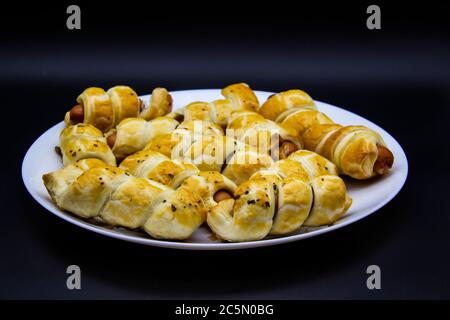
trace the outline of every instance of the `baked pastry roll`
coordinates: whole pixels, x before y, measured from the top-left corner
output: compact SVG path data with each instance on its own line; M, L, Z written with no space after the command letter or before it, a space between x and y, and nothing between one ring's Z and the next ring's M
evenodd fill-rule
M181 240L186 239L205 221L206 211L203 201L199 195L184 187L174 190L164 185L148 179L134 177L129 173L119 168L113 167L94 159L87 159L43 176L44 184L55 202L62 209L84 218L99 217L109 224L131 228L141 227L153 237L171 240Z
M172 98L165 88L158 88L154 89L148 107L140 100L136 92L130 87L121 85L113 87L106 92L101 88L93 87L85 89L77 98L77 104L70 111L66 113L64 120L67 126L80 123L91 124L103 132L106 132L118 125L122 120L132 117L140 117L146 120L150 120L166 114L170 112L172 107Z
M308 175L309 179L322 175L338 175L338 169L335 164L330 161L324 157L314 152L306 150L299 150L289 155L287 159L293 161L300 163L306 171Z
M332 161L339 168L340 172L356 179L367 179L377 175L382 175L387 174L393 163L394 157L379 134L369 128L362 126L348 126L344 127L337 125L315 125L308 129L303 136L307 148L320 154Z
M281 160L270 167L256 172L238 187L234 199L228 199L220 202L210 210L207 216L207 223L219 238L233 242L258 240L263 238L269 234L274 235L281 235L293 232L303 226L317 227L334 223L347 212L352 202L351 198L347 195L345 184L340 177L332 175L322 175L310 179L306 168L301 163L287 159Z
M216 171L202 171L190 177L183 182L182 186L189 190L198 194L202 199L207 209L210 209L222 201L226 199L232 198L237 188L236 184L220 173Z
M271 120L276 121L277 117L287 111L293 108L300 108L305 109L316 110L315 104L312 98L305 92L301 90L295 89L286 91L271 95L261 106L258 111L260 113L266 118Z
M224 132L222 128L218 125L213 122L205 120L190 120L188 121L186 120L178 125L174 133L184 135L194 135L213 136L211 135L218 136L223 136Z
M244 83L240 83L230 85L222 89L222 94L226 99L220 99L210 102L197 101L189 104L183 108L172 113L169 116L181 121L204 120L213 122L222 127L226 127L233 112L245 110L254 111L258 111L259 103L257 97L248 85Z
M143 226L143 228L148 234L157 239L180 240L188 239L192 234L196 230L202 225L206 218L206 209L199 195L186 187L182 186L176 190L169 190L161 193L152 203L152 213Z
M240 111L232 114L230 121L227 127L227 135L231 135L240 141L256 148L261 152L265 153L270 152L271 154L276 160L280 158L284 159L291 153L302 148L302 143L297 137L295 132L290 128L267 119L255 112L247 111Z
M243 182L237 189L235 195L235 199L228 199L220 202L207 214L207 222L212 231L221 239L232 242L237 242L259 240L265 237L270 231L272 227L275 210L276 195L272 185L269 181L262 179L253 179Z
M116 86L111 88L106 92L101 88L92 87L85 90L77 98L77 105L73 107L70 111L66 113L65 122L67 126L80 123L90 124L104 132L108 131L124 119L130 117L135 117L139 114L141 106L141 102L134 90L127 86Z
M367 179L377 175L387 174L392 166L394 159L393 155L384 142L379 134L368 128L360 126L349 126L344 128L334 122L327 116L316 109L312 100L307 94L299 90L288 90L271 96L258 110L261 115L295 130L297 136L301 138L304 143L306 149L317 152L332 161L339 169L341 173L357 179Z
M168 91L164 88L155 88L152 92L152 94L150 98L148 107L144 107L144 109L140 112L139 116L145 120L150 120L166 115L171 112L173 103L172 97Z
M198 173L199 169L195 166L189 163L178 160L173 160L160 153L149 150L142 150L125 158L120 165L119 168L128 171L135 176L150 179L171 187L172 188L176 188L180 186L183 181L189 177Z
M120 122L117 127L106 134L108 144L111 148L118 161L122 160L127 156L141 150L152 140L156 137L165 134L173 132L179 124L178 121L168 117L159 117L149 121L147 121L141 118L128 118Z
M257 149L247 145L245 145L237 148L235 152L232 155L227 161L223 170L222 169L222 174L224 175L238 185L239 185L247 180L256 172L260 170L268 168L272 166L274 162L269 154L265 153L259 153Z
M114 155L106 142L106 140L101 131L93 126L88 124L77 124L64 128L61 132L59 146L60 148L64 166L71 164L79 160L89 158L96 158L100 159L106 163L115 166L116 162Z

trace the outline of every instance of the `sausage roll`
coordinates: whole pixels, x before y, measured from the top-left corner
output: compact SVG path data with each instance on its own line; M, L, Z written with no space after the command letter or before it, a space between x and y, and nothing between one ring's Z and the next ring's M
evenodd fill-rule
M227 127L227 135L235 136L238 140L256 148L261 152L265 153L270 152L272 156L277 160L280 158L284 159L291 153L302 148L302 143L297 137L295 132L291 128L264 118L264 117L257 113L249 111L234 112Z
M116 125L122 120L128 117L135 117L139 114L141 103L135 91L127 86L115 86L106 92L101 88L92 87L85 90L77 98L77 105L72 108L65 116L65 122L67 126L80 123L90 124L104 132L108 131Z
M110 166L93 159L85 159L57 171L47 174L43 176L44 183L52 198L59 207L83 218L99 217L109 224L135 229L141 227L152 236L156 238L172 240L181 240L186 239L205 221L206 211L202 198L196 193L183 186L175 190L164 185L148 179L135 177L120 168Z
M209 211L207 217L207 223L216 235L224 240L233 242L259 240L270 234L275 235L281 235L293 232L299 229L301 225L315 227L332 224L345 214L353 202L347 194L345 184L340 177L333 175L321 175L310 179L306 168L301 163L287 159L274 163L271 167L256 172L247 180L242 183L235 192L234 199L227 199L220 202Z
M205 120L213 122L222 127L226 127L233 112L245 110L253 111L257 111L259 107L259 103L257 97L248 85L244 83L240 83L230 85L222 89L222 94L226 99L220 99L210 102L197 101L189 104L183 108L168 115L180 121Z
M64 166L71 164L79 160L89 158L96 158L100 159L106 163L115 166L116 164L116 160L101 131L93 126L88 124L79 124L75 125L72 125L63 129L60 135L60 148Z
M164 88L155 88L152 92L152 94L150 98L148 107L144 108L138 116L146 120L150 120L166 115L171 112L173 103L172 97L168 91Z
M303 135L306 147L322 155L335 163L341 172L356 179L367 179L376 175L382 175L387 174L393 163L394 158L392 153L388 148L380 135L374 131L364 126L348 126L344 127L337 125L316 125L309 128Z
M317 152L333 162L338 168L341 173L357 179L367 179L377 175L383 175L388 173L393 164L394 158L392 153L385 144L380 135L367 127L359 126L351 126L343 127L335 123L327 116L316 109L313 101L305 92L298 90L288 90L271 96L258 110L261 115L295 130L297 136L301 138L306 149Z
M189 177L198 173L199 171L197 167L189 163L178 160L173 160L160 153L149 150L143 150L129 156L123 160L119 167L120 168L127 171L136 176L154 180L165 185L175 188L179 187L183 181Z
M122 160L127 156L141 150L152 140L156 137L165 134L173 132L179 124L178 121L168 117L159 117L149 121L147 121L141 118L128 118L119 123L116 128L106 134L108 144L111 148L118 161Z
M150 120L166 114L170 112L172 107L172 98L165 88L158 88L154 89L147 108L139 98L136 92L130 87L121 85L113 87L106 92L101 88L93 87L85 89L77 98L77 103L65 116L65 123L68 126L80 123L91 124L103 132L106 132L118 125L122 120L132 117L140 117L146 120Z

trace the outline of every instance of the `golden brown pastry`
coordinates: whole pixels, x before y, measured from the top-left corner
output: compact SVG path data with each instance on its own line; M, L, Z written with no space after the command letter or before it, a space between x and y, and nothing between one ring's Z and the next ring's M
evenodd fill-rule
M84 218L100 217L109 224L131 228L141 227L152 236L156 238L175 240L187 239L205 220L206 210L202 198L196 193L183 186L175 190L164 185L148 179L135 177L120 168L110 166L93 159L87 159L43 176L44 184L55 202L62 209Z
M103 132L106 132L118 125L123 120L132 117L140 117L146 120L150 120L166 114L170 112L172 107L172 98L165 88L158 88L154 89L148 107L140 100L136 92L130 87L121 85L113 87L106 92L101 88L91 87L86 89L77 97L77 104L70 111L66 113L64 120L67 126L80 123L91 124Z
M155 88L152 92L149 102L149 106L143 109L138 116L148 121L162 116L166 115L171 112L173 103L172 97L168 91L164 88Z
M227 128L227 135L233 136L240 141L256 148L262 153L270 153L275 160L287 158L290 153L302 148L302 143L297 137L295 132L290 128L267 119L255 112L249 111L239 111L233 113Z
M79 160L89 158L95 158L100 159L106 163L115 166L116 164L116 160L111 150L107 144L102 132L93 126L88 124L81 124L72 125L63 129L60 135L60 148L64 166L71 164Z
M122 160L127 156L141 150L152 140L156 137L173 132L179 124L178 121L168 117L159 117L149 121L147 121L141 118L128 118L120 122L117 127L106 134L108 144L111 148L118 161Z
M348 126L344 127L336 125L331 126L315 125L308 129L303 136L307 148L321 154L335 163L341 172L354 178L359 179L366 179L374 176L387 174L389 170L393 165L394 157L379 134L369 128L362 126Z
M195 166L189 163L178 160L173 160L158 152L147 150L142 150L131 155L124 159L120 165L119 168L126 170L135 176L150 179L168 186L175 189L179 187L183 181L189 177L198 173L199 169Z
M207 216L207 223L218 237L224 240L233 242L259 240L270 234L275 235L282 235L296 231L302 225L315 227L332 224L345 214L353 202L347 194L345 185L342 179L335 175L322 175L310 177L312 173L299 162L288 159L277 162L265 169L255 172L249 179L240 184L233 199L224 200L220 202L210 210Z
M366 127L360 126L351 126L343 127L335 123L328 117L316 109L313 101L305 92L298 90L288 90L271 96L258 110L261 115L295 130L297 135L303 142L306 149L316 152L324 156L335 164L341 173L357 179L367 179L377 175L387 174L392 166L394 157L378 133Z
M245 110L254 111L258 111L259 103L257 97L249 86L244 83L236 83L228 86L222 89L222 95L226 98L209 102L197 101L189 104L183 108L175 111L169 115L180 121L205 120L213 122L222 127L226 127L230 117L233 112Z

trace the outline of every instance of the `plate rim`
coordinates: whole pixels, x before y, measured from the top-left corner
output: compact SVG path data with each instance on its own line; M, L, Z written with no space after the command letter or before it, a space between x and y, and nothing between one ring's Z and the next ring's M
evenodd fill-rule
M314 101L353 115L363 119L369 123L374 129L379 130L386 134L396 145L401 154L400 155L403 161L405 174L401 177L401 181L395 191L374 206L364 210L357 215L349 218L343 222L322 228L305 233L284 236L268 239L264 239L253 241L232 243L228 242L206 243L202 243L180 242L147 238L143 238L112 231L98 226L65 213L61 209L49 207L34 190L29 181L25 176L26 165L29 161L31 151L35 148L38 141L53 128L61 125L62 121L54 125L49 128L35 139L28 149L22 161L21 170L22 180L29 194L45 209L60 218L70 223L87 230L112 238L140 244L150 246L165 248L191 250L227 250L246 249L270 246L297 241L313 237L336 230L354 223L376 212L392 200L403 188L406 182L409 171L409 164L405 153L401 145L390 133L371 121L351 111L319 100ZM185 90L170 91L172 93L181 93L200 91L219 91L222 89L191 89ZM273 94L273 92L266 91L254 90L255 94ZM151 94L139 96L148 98Z

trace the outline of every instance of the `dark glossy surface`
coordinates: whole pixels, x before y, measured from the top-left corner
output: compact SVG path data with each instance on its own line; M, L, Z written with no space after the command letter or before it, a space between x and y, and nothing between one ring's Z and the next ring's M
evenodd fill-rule
M65 6L55 6L42 13L46 20L33 26L37 5L20 24L16 19L3 20L1 34L4 40L0 54L0 80L2 96L3 156L0 250L0 298L228 298L283 299L346 298L450 298L449 253L450 236L449 175L447 165L449 157L450 54L448 26L443 19L445 6L412 11L386 8L383 30L372 32L365 28L365 6L355 7L343 14L336 8L308 8L312 14L302 21L292 12L288 15L289 21L270 20L270 11L263 11L259 16L268 19L246 18L245 12L230 19L220 14L215 20L202 12L177 19L171 14L166 21L163 9L157 11L156 20L145 21L144 9L138 8L136 20L117 21L112 7L106 11L112 19L95 21L101 7L81 8L86 21L79 33L65 30ZM48 213L35 202L24 188L20 174L21 161L30 144L45 130L62 119L65 112L73 106L75 97L88 85L107 87L120 83L129 84L141 94L149 93L155 86L164 86L171 90L222 87L234 81L246 81L255 89L273 91L300 87L317 99L343 107L371 120L387 130L401 143L409 159L410 173L404 188L396 198L377 213L344 229L300 242L266 248L229 252L199 252L152 248L103 237L69 224ZM373 264L380 265L382 272L382 291L369 291L366 287L366 267ZM82 270L82 291L66 290L66 266L78 264Z

